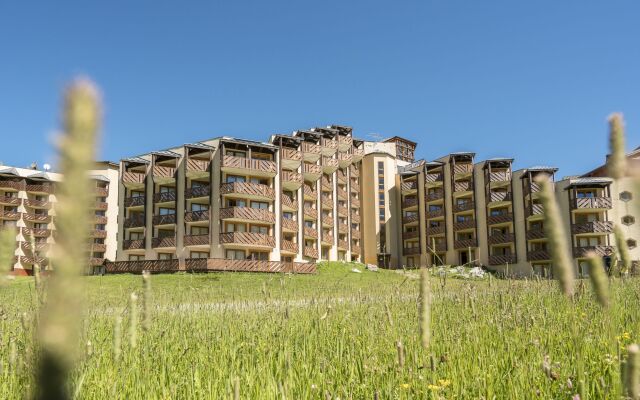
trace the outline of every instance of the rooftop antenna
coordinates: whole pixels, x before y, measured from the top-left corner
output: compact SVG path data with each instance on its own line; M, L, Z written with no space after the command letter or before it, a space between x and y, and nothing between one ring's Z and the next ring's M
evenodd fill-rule
M51 169L51 165L47 163L46 162L43 166L43 169L46 171L50 171Z
M33 170L37 170L38 168L38 166L36 162L32 162L30 166L30 169Z

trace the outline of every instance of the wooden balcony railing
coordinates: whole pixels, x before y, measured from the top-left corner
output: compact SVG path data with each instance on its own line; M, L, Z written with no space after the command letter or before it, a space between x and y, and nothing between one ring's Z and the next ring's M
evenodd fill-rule
M527 217L535 215L543 215L544 213L544 208L542 204L533 204L532 206L528 207L526 207L526 213Z
M176 200L176 193L172 191L168 191L170 192L166 192L154 193L153 197L153 201L154 203L158 203L175 202Z
M342 169L338 169L336 172L336 174L338 182L347 184L347 176L346 172Z
M47 214L40 214L24 213L22 214L23 220L31 222L47 222L51 221L51 216Z
M476 228L476 223L475 219L471 218L470 219L459 221L454 222L454 230L458 230L471 229Z
M201 235L184 235L183 240L184 247L185 246L208 246L210 243L210 238L208 234L203 234Z
M545 229L528 229L527 232L526 236L527 240L533 240L544 239L546 238L546 234L544 230Z
M298 231L298 221L295 220L290 218L286 218L282 217L281 220L283 230L291 231L296 232Z
M5 205L7 205L18 206L22 204L22 199L17 197L14 197L0 196L0 204Z
M351 222L354 224L358 224L362 221L361 220L360 214L354 213L352 211L351 216Z
M135 207L144 206L145 204L145 200L146 200L145 196L135 196L133 197L128 197L124 199L124 206L127 207Z
M146 224L145 219L145 215L143 214L137 214L124 219L123 224L124 228L131 228L144 227Z
M338 161L340 165L347 166L351 164L353 162L353 158L352 154L339 152L341 153L338 153Z
M16 211L6 211L0 210L0 218L7 220L19 220L21 217L21 213ZM40 221L35 221L38 222L42 222Z
M359 160L363 158L364 156L364 149L354 148L353 147L352 152L353 157L355 160Z
M323 147L329 149L336 150L338 146L338 144L337 140L334 140L326 138L322 138L321 141L322 148Z
M416 255L420 254L420 248L418 247L411 247L409 248L403 248L403 255L407 256L410 255Z
M359 208L361 204L360 199L352 196L350 200L350 204L352 208Z
M282 239L280 244L281 248L282 251L286 251L292 253L297 253L298 251L298 244L292 241L284 239Z
M155 248L164 248L175 247L176 245L176 240L175 236L168 236L164 237L153 237L152 240L152 247Z
M334 240L334 238L333 234L323 232L322 235L322 240L321 238L322 243L327 244L333 244Z
M322 188L323 190L332 191L333 189L333 184L331 179L327 176L323 176L321 180L322 184Z
M402 232L402 236L403 240L405 240L414 239L419 237L419 231L415 230L416 231L408 231Z
M211 192L211 189L209 185L205 185L203 186L199 186L187 188L185 191L185 198L187 199L200 198L209 197Z
M404 215L402 219L402 222L405 224L413 223L418 222L419 218L419 214L415 213L417 214Z
M403 201L402 202L402 208L406 208L415 207L418 205L418 198L414 197L405 197Z
M143 184L145 180L145 173L139 172L129 171L125 171L124 173L123 171L122 179L123 183L128 184Z
M474 210L475 206L475 202L471 201L466 201L464 202L458 202L454 204L453 208L453 212L463 212L471 210Z
M349 136L338 136L338 144L339 148L346 148L351 147L353 142L351 137Z
M95 201L92 208L95 210L97 210L106 211L108 208L108 203L106 202Z
M106 252L107 248L107 245L104 243L90 243L88 247L93 252Z
M441 191L437 191L431 192L426 194L425 199L428 203L429 202L440 200L444 198L444 191L440 190Z
M612 209L612 201L610 197L595 197L593 198L578 198L574 199L571 203L573 209L581 209L585 208L592 209Z
M270 200L275 200L275 190L267 185L257 183L247 182L236 182L234 183L223 183L220 187L220 192L222 195L231 194L237 194L260 197L261 199Z
M283 160L285 160L299 162L302 160L302 152L298 150L290 148L282 148L281 153Z
M573 247L573 254L574 258L584 258L588 256L588 253L593 252L598 256L602 256L613 255L615 251L615 247L606 245L596 245L598 246L593 246Z
M321 198L321 200L323 207L329 208L333 208L333 199L329 196L323 195Z
M429 173L425 174L425 182L428 183L442 182L443 180L443 174L441 173Z
M350 185L351 192L360 192L360 186L358 182L352 180L351 184Z
M309 226L304 226L304 236L306 237L318 239L318 233L316 228L308 227Z
M304 215L313 219L317 219L318 214L318 210L314 208L307 206L305 206L304 209Z
M447 250L447 246L445 241L439 242L435 242L435 249L434 247L434 243L430 241L429 241L427 246L430 253L431 252L435 251L436 252L443 252Z
M491 172L489 176L489 181L492 182L507 182L511 180L511 173L508 171L501 171L499 172Z
M267 173L271 173L275 174L277 170L275 162L267 160L245 158L226 155L222 157L222 161L221 166L224 168L228 168L243 169L262 172Z
M503 244L510 243L514 242L516 236L512 233L495 233L490 235L488 239L489 243L493 245L498 244Z
M123 250L137 250L144 249L145 247L145 240L143 239L138 239L132 240L128 239L130 240L123 240Z
M503 214L493 215L489 215L487 219L487 224L491 225L505 223L512 222L513 220L513 214L511 213L505 213Z
M303 167L303 171L304 175L321 175L322 173L322 168L320 165L308 163L304 163Z
M94 194L99 197L107 197L108 195L108 189L107 187L103 187L97 186L94 190Z
M34 265L36 264L42 267L48 266L48 259L44 257L40 257L38 256L34 257L30 256L20 256L20 260L21 264L26 265Z
M445 226L443 223L442 225L434 226L427 226L426 231L428 236L429 235L436 235L441 234L445 232Z
M20 248L25 252L33 252L34 250L37 252L45 251L49 249L50 245L50 243L43 241L35 242L33 246L32 245L29 241L24 241L20 242Z
M426 219L432 219L442 217L444 216L444 210L443 208L439 208L441 209L427 210L425 213Z
M491 265L495 265L514 264L518 261L515 254L506 254L504 255L490 255L489 258L489 264Z
M206 160L194 159L190 158L188 159L187 160L187 172L208 172L209 170L210 165L210 161Z
M249 221L257 221L265 223L273 224L275 221L275 214L269 210L263 209L259 209L247 207L229 207L220 209L220 219L224 220L227 219L231 219Z
M352 239L360 239L361 237L361 231L356 229L352 229L351 231L351 235Z
M25 190L26 184L24 180L15 181L13 180L0 180L0 188L5 189L11 189L15 191L21 191Z
M321 151L321 147L320 145L309 142L303 142L302 145L302 149L303 153L309 153L315 155L320 155Z
M353 178L358 178L360 175L360 169L354 165L351 165L350 168L350 176Z
M465 239L455 240L454 243L454 247L456 250L461 249L466 249L470 247L474 248L477 247L477 239L473 238L474 239Z
M234 244L250 246L254 246L267 247L271 248L275 247L275 238L272 236L266 234L250 232L228 232L220 234L220 244Z
M105 230L98 230L94 229L89 232L89 236L92 238L98 238L103 239L107 237L107 231Z
M54 184L50 183L44 183L40 184L27 184L25 190L28 192L51 194L54 192Z
M297 210L298 208L298 204L297 199L283 194L280 199L282 204L284 208L286 208L290 210Z
M175 177L176 170L174 167L170 167L158 165L154 165L153 168L153 174L154 178L158 178L171 179Z
M594 222L578 223L572 224L571 229L573 234L599 233L609 234L613 232L613 222L609 221L592 221Z
M339 215L345 217L347 217L349 214L347 207L340 205L338 205L336 209L337 209L338 216Z
M28 240L31 236L36 237L48 237L52 234L50 229L38 229L23 227L22 229L21 227L21 232L24 238Z
M307 198L311 200L316 200L318 195L317 192L318 191L314 189L308 185L304 185L303 191L305 198Z
M322 225L328 227L333 227L334 225L334 220L333 216L324 216L322 219Z
M339 165L338 159L331 158L327 157L322 157L322 164L325 171L325 172L329 171L333 172L334 171L338 168L338 163Z
M175 224L176 222L176 214L166 214L164 215L157 215L153 216L152 221L153 225L164 225Z
M527 252L527 261L543 261L550 260L551 258L550 252L547 250L532 250Z
M354 254L361 254L361 249L359 245L352 244L351 247L351 252Z
M457 175L464 174L472 173L473 171L473 165L471 164L456 164L453 169L453 173Z
M489 202L498 202L511 201L512 199L512 193L510 192L490 192L489 197Z
M298 173L299 172L287 171L286 170L281 172L281 175L283 182L302 184L303 180L303 178L302 174Z
M337 197L340 199L345 200L349 197L348 196L347 191L338 187L336 190Z
M349 231L349 226L346 224L342 223L338 223L337 228L338 228L338 232L342 234L347 234Z
M92 221L95 224L107 224L108 220L108 217L100 215L94 215Z
M417 190L417 186L418 186L416 181L409 181L407 182L402 182L401 187L401 191L412 191Z
M184 216L184 220L186 223L190 222L194 222L209 221L210 217L210 211L208 210L198 210L200 211L195 211L185 212Z
M316 248L308 246L305 246L303 251L303 255L310 258L317 259L318 257L318 251Z
M454 192L462 192L473 191L473 187L471 182L467 181L462 181L464 182L455 182L454 185Z

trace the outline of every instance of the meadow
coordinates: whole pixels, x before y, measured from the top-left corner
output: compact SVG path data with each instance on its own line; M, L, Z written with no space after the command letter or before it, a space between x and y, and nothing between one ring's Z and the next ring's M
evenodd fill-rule
M83 277L86 314L83 319L83 353L73 369L70 390L74 398L171 399L202 398L300 399L517 398L620 398L622 391L620 370L625 359L626 345L638 340L640 282L636 279L611 280L611 305L607 310L598 305L588 281L578 281L573 301L560 293L557 281L484 279L480 280L443 279L432 274L431 338L428 350L421 347L418 320L419 277L417 271L352 271L355 264L329 263L320 265L317 276L231 273L152 275L146 287L140 274ZM38 347L35 341L39 298L33 278L17 278L0 288L0 399L25 398L33 391Z

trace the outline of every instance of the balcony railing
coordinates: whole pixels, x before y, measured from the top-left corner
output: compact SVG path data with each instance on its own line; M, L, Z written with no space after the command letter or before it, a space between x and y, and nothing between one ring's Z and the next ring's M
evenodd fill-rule
M445 232L445 225L439 225L437 226L427 226L426 231L428 236L429 235L436 235L441 234Z
M463 182L455 182L454 185L454 192L462 192L473 191L473 187L471 182L465 181Z
M106 187L101 187L97 186L96 188L95 186L94 193L95 195L101 197L107 197L108 195L108 188Z
M145 216L146 215L143 214L139 215L134 215L124 219L124 220L123 224L124 228L131 228L144 227L146 224L145 220Z
M51 194L54 192L54 184L48 183L44 183L40 184L27 184L25 190L28 192Z
M328 227L333 227L334 225L334 220L333 216L324 216L322 219L322 225Z
M348 196L347 191L338 187L336 190L337 197L340 199L345 200L349 197Z
M473 247L477 247L477 239L473 238L474 239L465 239L455 240L454 243L454 247L456 250L459 249L466 249L470 247L475 248Z
M594 246L573 247L573 254L574 258L584 258L588 256L588 253L593 252L597 255L602 257L609 255L613 255L615 251L615 247L606 245L598 245Z
M28 240L31 236L36 237L48 237L52 234L50 229L36 229L24 227L21 230L22 235Z
M347 175L345 171L341 169L336 170L336 174L338 182L347 184Z
M414 207L418 205L418 199L415 197L408 197L404 199L402 203L402 208L407 208Z
M318 236L318 233L316 228L308 227L309 226L304 226L304 235L305 237L316 238L317 240Z
M491 172L489 176L489 181L492 182L507 182L511 180L511 173L508 171L501 171L499 172Z
M224 168L231 168L245 170L249 170L271 174L275 174L277 170L275 162L269 160L253 159L226 155L222 157L222 161L221 166Z
M154 178L172 179L175 177L176 169L177 168L158 165L154 165L153 168L153 174Z
M432 251L439 252L443 252L447 250L447 247L446 242L436 242L435 244L435 248L433 248L434 244L430 241L429 240L428 245L429 252L434 252Z
M403 248L403 253L405 256L410 255L416 255L420 254L420 248L418 247L411 247L409 248Z
M22 217L25 221L34 222L48 222L51 220L51 216L47 214L41 214L23 213Z
M123 250L137 250L144 249L145 247L145 242L144 237L143 239L123 240Z
M220 192L222 195L233 194L252 196L267 200L275 200L275 190L267 185L249 182L236 182L234 183L223 183L220 187Z
M289 148L282 148L281 153L283 161L284 160L290 161L299 162L302 160L302 152L298 150Z
M335 140L324 138L321 139L321 144L323 148L326 148L328 153L332 152L334 153L338 146L338 142Z
M220 219L224 220L227 219L231 220L256 221L272 224L275 222L275 216L273 212L265 209L259 209L247 207L229 207L220 209Z
M318 214L318 210L309 206L304 206L304 215L313 219L317 219Z
M349 244L347 240L342 240L338 239L337 242L337 247L344 250L348 250L349 248Z
M361 204L360 199L355 197L351 197L350 202L351 207L354 208L359 208Z
M361 220L360 214L352 213L351 214L351 222L357 224L358 224L362 221Z
M466 201L464 202L458 202L454 204L453 208L453 212L463 212L471 210L474 210L475 206L475 202L471 201Z
M361 237L361 231L356 229L352 229L351 231L351 235L352 239L360 239Z
M496 244L502 244L511 243L514 241L515 237L513 233L494 233L489 236L488 241L489 239L489 244L495 245Z
M189 158L187 161L187 172L208 172L209 170L210 165L210 161L206 160L195 159Z
M409 181L407 182L403 182L401 185L401 191L412 191L417 190L417 186L418 186L416 181Z
M317 190L316 190L308 185L304 185L303 191L304 197L309 199L312 200L316 200L317 198Z
M351 247L351 252L354 254L361 254L361 249L359 245L352 244Z
M360 175L360 169L354 165L351 165L350 168L350 176L353 178L358 178Z
M20 260L21 264L26 265L33 265L37 264L41 267L47 266L48 264L48 259L43 257L42 257L20 256Z
M526 213L527 217L537 215L543 215L544 213L544 208L542 204L533 204L532 206L528 207L526 207Z
M346 224L342 223L338 223L337 228L338 228L338 232L343 234L347 234L349 230L349 226Z
M24 199L24 203L25 207L45 209L47 209L51 207L51 202L47 201L30 199Z
M22 199L17 197L14 197L0 196L0 204L7 205L11 205L18 206L22 203Z
M310 154L319 156L321 153L321 147L320 145L309 142L303 142L302 145L302 149L303 153L308 153Z
M239 245L252 246L267 247L271 248L275 247L275 238L272 236L266 234L250 232L228 232L220 234L220 244L235 244Z
M353 159L355 160L359 160L363 158L364 156L364 149L354 148L352 150Z
M323 232L322 235L322 243L329 244L333 244L334 240L334 238L333 234Z
M166 248L175 247L176 245L176 238L173 236L168 236L164 237L153 237L152 240L152 247L155 248Z
M211 189L209 185L205 185L203 186L198 186L187 188L185 191L185 198L188 199L198 198L202 198L210 196Z
M613 222L609 221L592 221L594 222L578 223L572 224L571 229L573 234L601 233L608 234L613 232Z
M347 207L340 205L337 206L337 211L338 215L345 217L347 217L349 214Z
M351 164L353 160L353 158L352 154L339 152L341 153L338 153L338 160L339 164L343 167L345 167Z
M419 231L415 230L413 231L408 231L402 232L402 236L403 240L405 240L414 239L419 237Z
M513 214L511 213L503 213L505 214L489 215L487 219L487 224L491 225L505 223L512 222L513 220Z
M22 180L18 181L8 180L0 180L0 188L5 189L11 189L17 191L25 190L26 185L24 181Z
M360 192L360 186L358 182L352 180L351 185L350 183L350 188L352 192Z
M21 212L11 211L6 211L0 210L0 218L8 220L19 220L21 216ZM37 221L35 222L39 222L41 221ZM24 219L27 220L29 219Z
M145 196L134 196L132 197L128 197L124 199L124 206L127 207L135 207L144 206L145 204L145 200L146 200Z
M327 196L323 196L322 195L321 200L323 207L329 208L333 208L333 200L331 197Z
M323 176L321 180L322 184L322 188L323 190L332 191L333 189L333 183L331 179L327 176Z
M532 250L527 252L527 261L543 261L550 260L551 258L550 252L547 250Z
M183 239L184 246L208 246L210 243L210 238L208 234L204 234L200 235L185 235Z
M295 219L286 218L281 218L281 219L283 231L284 230L296 232L298 231L298 221L294 220Z
M284 239L282 239L280 245L282 251L286 251L292 253L297 253L298 251L298 244L292 241Z
M145 180L145 173L141 172L128 171L124 171L122 176L122 180L124 184L143 184Z
M352 138L349 136L338 136L338 142L339 148L347 148L352 146Z
M305 246L304 248L303 255L306 257L317 259L318 257L318 251L316 248L308 246Z
M176 222L176 214L166 214L164 215L157 215L153 216L152 221L153 225L166 225L175 224Z
M297 210L298 208L298 204L297 199L283 194L281 197L281 202L283 206L283 208L286 208L290 210Z
M544 229L529 229L526 234L527 240L532 240L545 239L546 235Z
M172 191L168 191L170 192L164 192L154 193L153 198L154 203L158 203L175 202L176 200L176 193Z
M413 223L418 222L419 216L417 213L416 214L406 215L403 216L402 221L405 224Z
M515 254L506 254L504 255L490 255L489 258L489 264L491 265L495 265L514 264L518 261Z
M305 176L306 174L308 178L310 175L314 175L313 176L322 174L322 168L321 166L316 164L304 163L303 168L303 172Z
M442 182L443 180L443 174L441 173L429 173L425 174L425 182L428 183Z
M107 236L107 231L105 230L98 230L94 229L89 232L89 236L92 238L106 238Z
M426 219L432 219L442 217L444 216L444 210L443 208L439 208L441 209L427 210L425 214L426 215Z
M471 164L456 164L453 169L453 173L457 175L463 174L467 174L473 172L473 165Z
M331 173L337 169L339 163L337 159L327 157L323 157L322 160L323 168L325 173Z
M490 202L498 202L511 201L512 199L512 193L510 192L490 192L489 199Z
M425 199L428 202L436 201L444 198L444 191L434 191L436 192L431 192L426 194Z
M195 211L185 212L184 216L184 220L186 223L190 222L194 222L209 221L210 217L210 211L208 210L198 210L200 211Z
M281 176L283 183L286 183L293 184L293 186L298 187L303 183L303 178L302 174L298 173L299 172L287 171L286 170L281 172Z
M577 198L573 200L571 204L573 209L581 209L585 208L590 209L612 209L612 201L610 197L594 197L592 198Z

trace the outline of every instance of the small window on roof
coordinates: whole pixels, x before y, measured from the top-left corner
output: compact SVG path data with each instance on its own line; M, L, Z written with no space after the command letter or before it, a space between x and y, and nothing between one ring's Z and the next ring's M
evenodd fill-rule
M633 196L631 195L633 194L628 191L624 191L620 193L620 200L627 202L631 200L632 200Z
M622 223L625 225L631 225L635 223L635 219L634 217L630 215L627 215L622 217Z
M637 245L637 244L636 240L632 239L628 239L627 241L627 245L629 249L632 249L636 247Z

